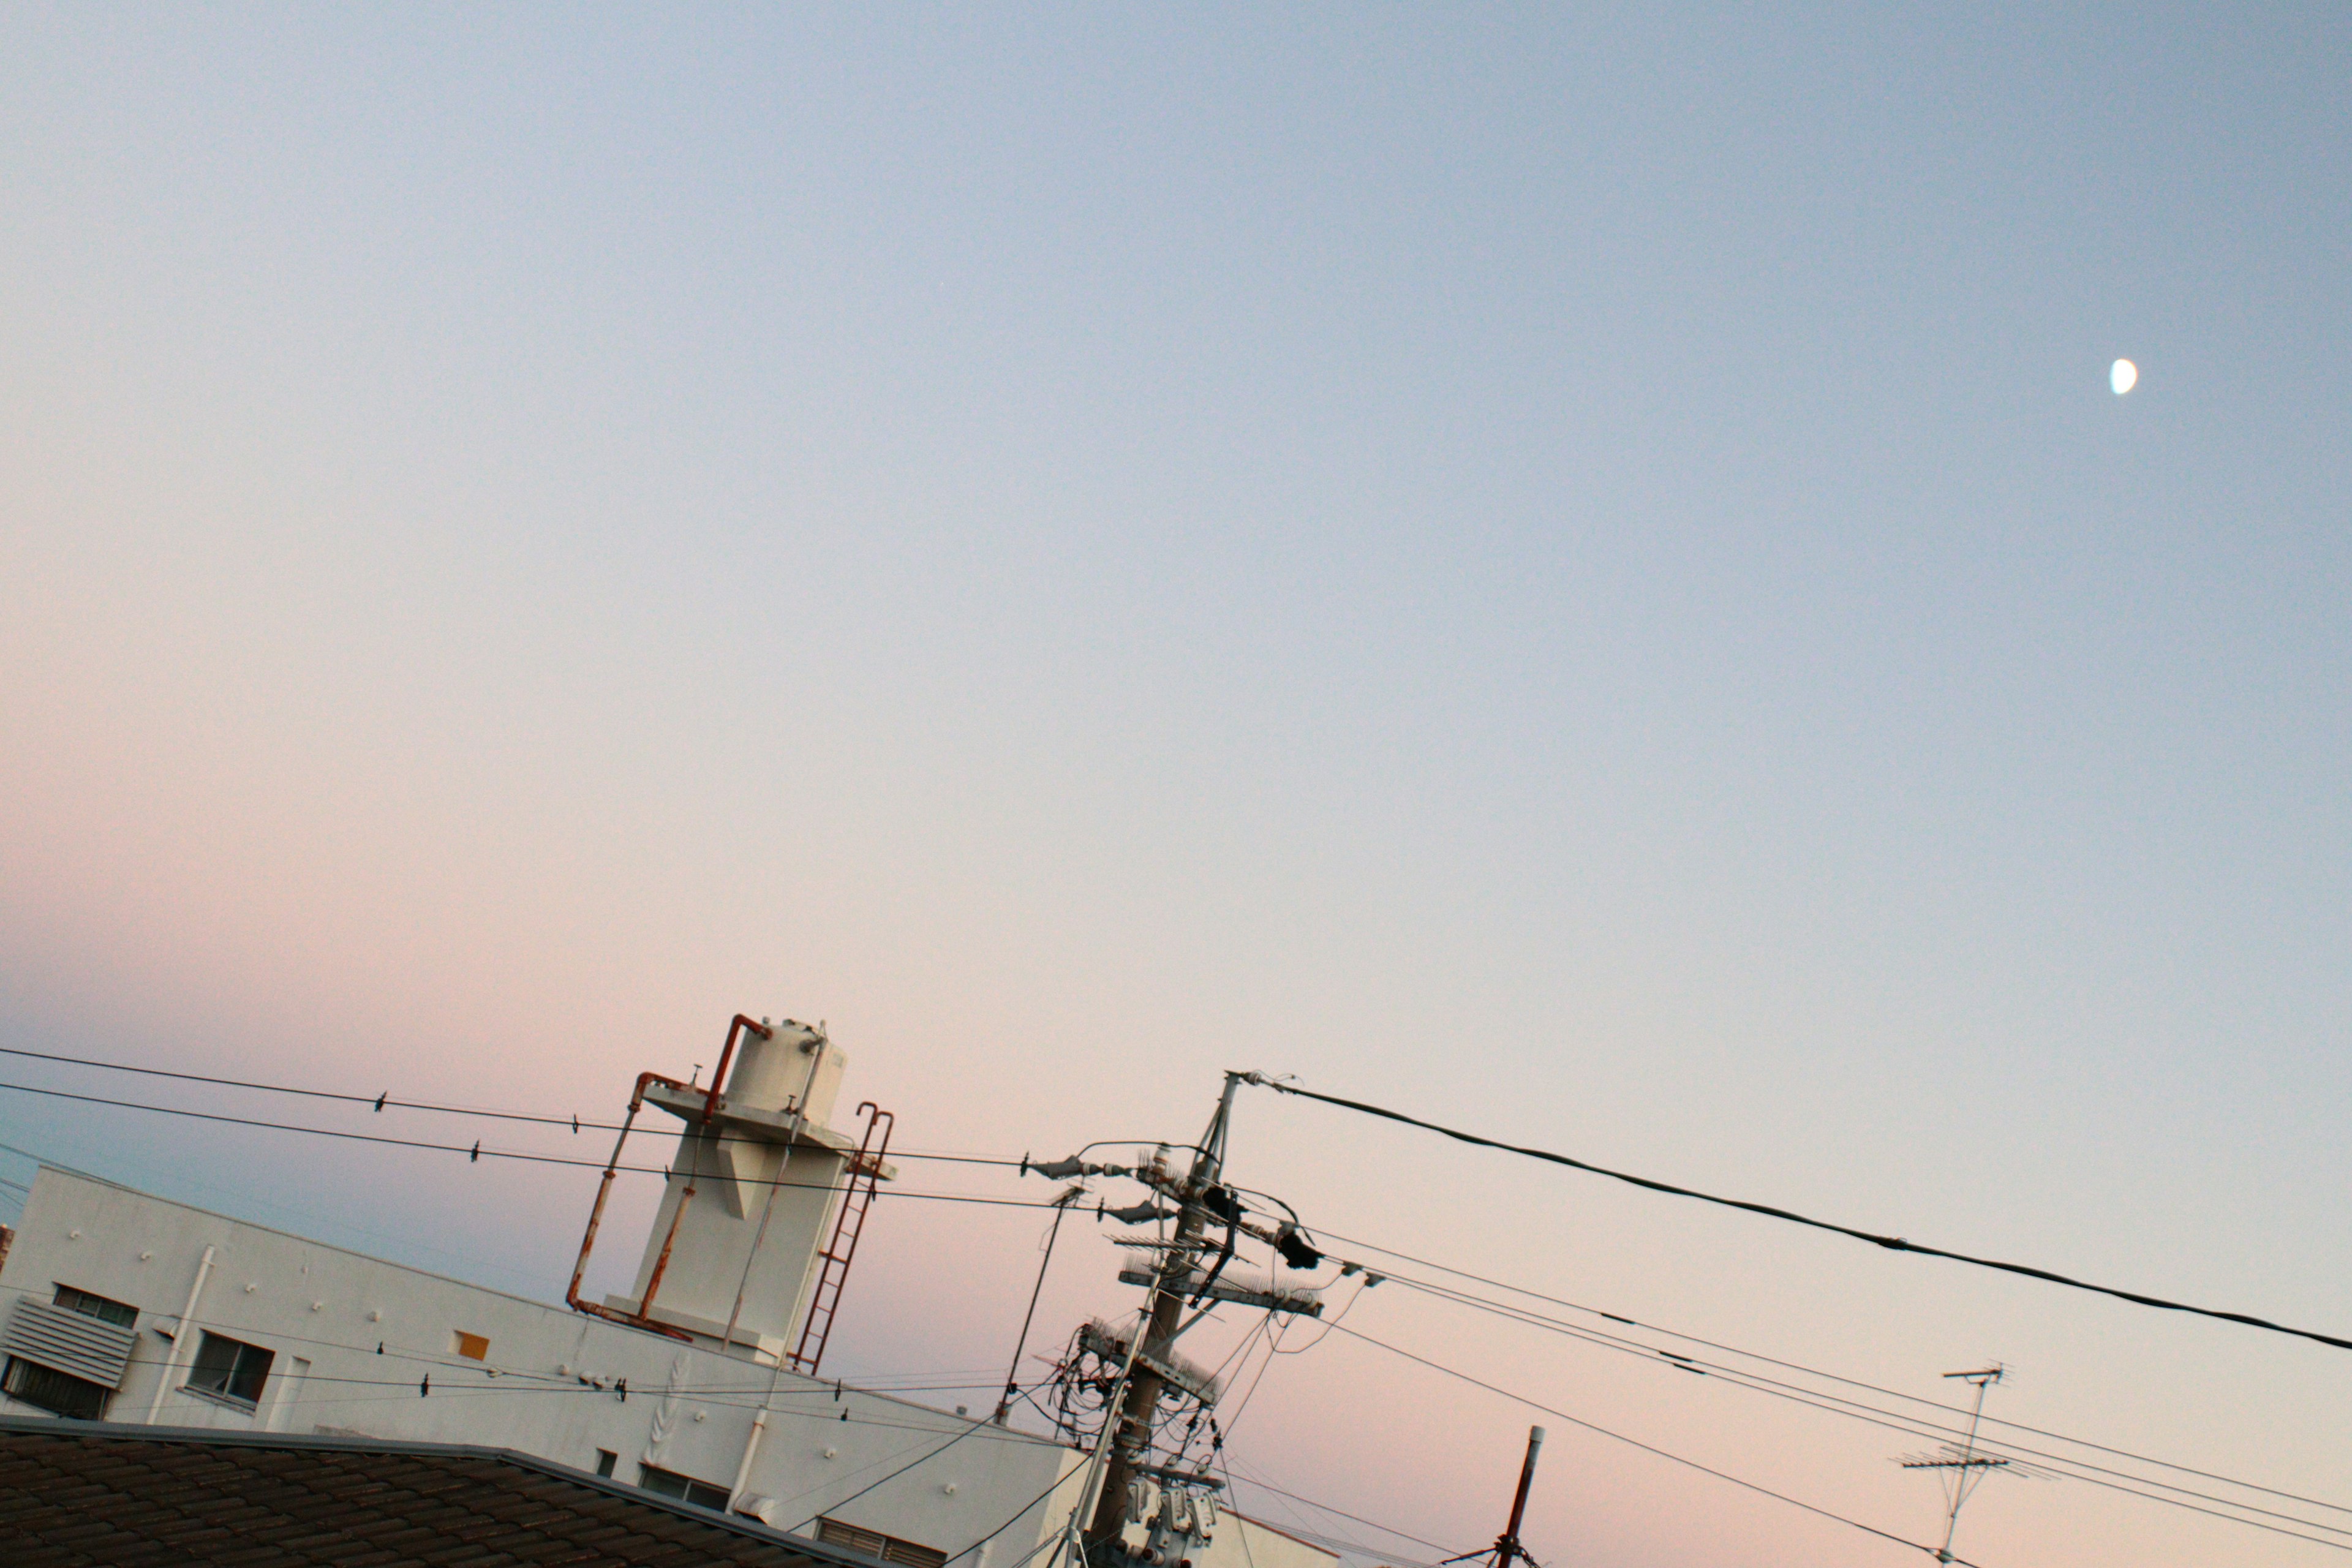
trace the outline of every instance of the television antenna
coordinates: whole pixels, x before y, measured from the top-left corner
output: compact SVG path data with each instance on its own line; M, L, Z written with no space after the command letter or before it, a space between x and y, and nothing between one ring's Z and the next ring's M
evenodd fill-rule
M2011 1459L1979 1452L1975 1446L1987 1389L2003 1379L2007 1368L1997 1362L1985 1368L1944 1373L1945 1378L1966 1381L1975 1388L1976 1395L1968 1434L1961 1445L1947 1445L1935 1456L1917 1455L1899 1461L1904 1468L1937 1471L1944 1488L1948 1505L1946 1537L1935 1555L1938 1563L1950 1564L1954 1560L1950 1550L1960 1510L1988 1472L2011 1467Z

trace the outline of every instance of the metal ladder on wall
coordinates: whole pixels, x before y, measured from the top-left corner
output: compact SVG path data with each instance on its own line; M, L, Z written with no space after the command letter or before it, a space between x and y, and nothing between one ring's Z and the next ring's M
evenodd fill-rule
M848 1180L831 1241L820 1259L820 1269L798 1344L788 1359L793 1371L814 1376L824 1352L867 1209L876 1195L895 1117L870 1101L859 1104L858 1111L869 1119L859 1146L847 1166Z

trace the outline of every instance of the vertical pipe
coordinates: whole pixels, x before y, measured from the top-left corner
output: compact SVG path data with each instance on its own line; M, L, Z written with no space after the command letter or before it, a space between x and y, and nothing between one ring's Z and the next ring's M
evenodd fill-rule
M1497 1560L1496 1568L1508 1568L1513 1556L1525 1554L1519 1540L1519 1533L1530 1491L1532 1479L1540 1448L1546 1436L1544 1427L1532 1426L1520 1477L1506 1532L1497 1544Z
M640 1322L649 1320L655 1298L671 1257L677 1231L684 1213L698 1192L689 1174L688 1184L682 1193L659 1254L635 1316Z
M586 1267L616 1173L617 1163L635 1119L641 1106L646 1081L646 1076L641 1076L623 1123L612 1155L604 1172L567 1292L567 1304L580 1309L579 1292Z
M740 1501L750 1480L755 1458L766 1428L767 1420L780 1379L782 1361L781 1356L772 1368L771 1381L760 1409L756 1414L728 1503L728 1511L732 1512Z
M727 1510L731 1511L740 1500L748 1485L756 1456L766 1428L769 1412L765 1405L755 1414L743 1454L728 1499Z
M772 1028L740 1013L732 1019L709 1089L702 1120L707 1125L715 1115L720 1100L721 1088L730 1060L741 1034L746 1028L765 1039L772 1039Z
M769 1227L774 1204L790 1163L792 1145L787 1142L773 1177L770 1180L760 1223L748 1252L739 1287L722 1338L721 1354L730 1353L734 1334L740 1323L741 1310L748 1292L749 1279Z
M829 1041L824 1034L817 1035L810 1068L796 1103L794 1122L784 1145L784 1154L770 1184L760 1224L750 1251L722 1341L721 1354L729 1353L748 1289L749 1278L767 1232L774 1203L790 1162L793 1147L806 1124L806 1108Z
M145 1422L152 1426L157 1421L163 1402L170 1389L183 1348L188 1344L193 1318L215 1261L215 1248L208 1245L205 1249L172 1342L173 1347L162 1366L158 1383Z
M575 1310L612 1321L635 1324L688 1343L692 1337L684 1331L580 1300L578 1293L609 1194L620 1154L648 1086L656 1082L683 1092L691 1087L666 1075L647 1071L640 1074L612 1156L603 1176L566 1297L567 1304Z

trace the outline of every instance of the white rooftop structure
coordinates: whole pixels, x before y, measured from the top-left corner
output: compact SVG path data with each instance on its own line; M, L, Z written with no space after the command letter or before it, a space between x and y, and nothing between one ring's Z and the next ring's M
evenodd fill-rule
M1015 1568L1066 1527L1087 1479L1087 1456L1059 1441L808 1375L860 1221L856 1189L889 1177L879 1151L829 1128L845 1059L817 1028L738 1019L741 1051L721 1089L644 1075L636 1100L679 1119L678 1150L630 1293L574 1306L546 1305L132 1190L85 1173L43 1167L0 1269L0 1409L182 1427L359 1436L503 1447L622 1480L916 1568ZM1336 1555L1229 1512L1194 1568L1331 1568ZM866 1107L865 1138L887 1137L887 1113Z

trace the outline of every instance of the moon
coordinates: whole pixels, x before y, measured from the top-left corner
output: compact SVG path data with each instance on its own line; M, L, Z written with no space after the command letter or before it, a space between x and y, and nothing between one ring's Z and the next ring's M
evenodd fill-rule
M2110 374L2110 384L2116 395L2120 396L2129 393L2135 386L2138 378L2138 372L2135 363L2127 359L2117 359L2113 363Z

